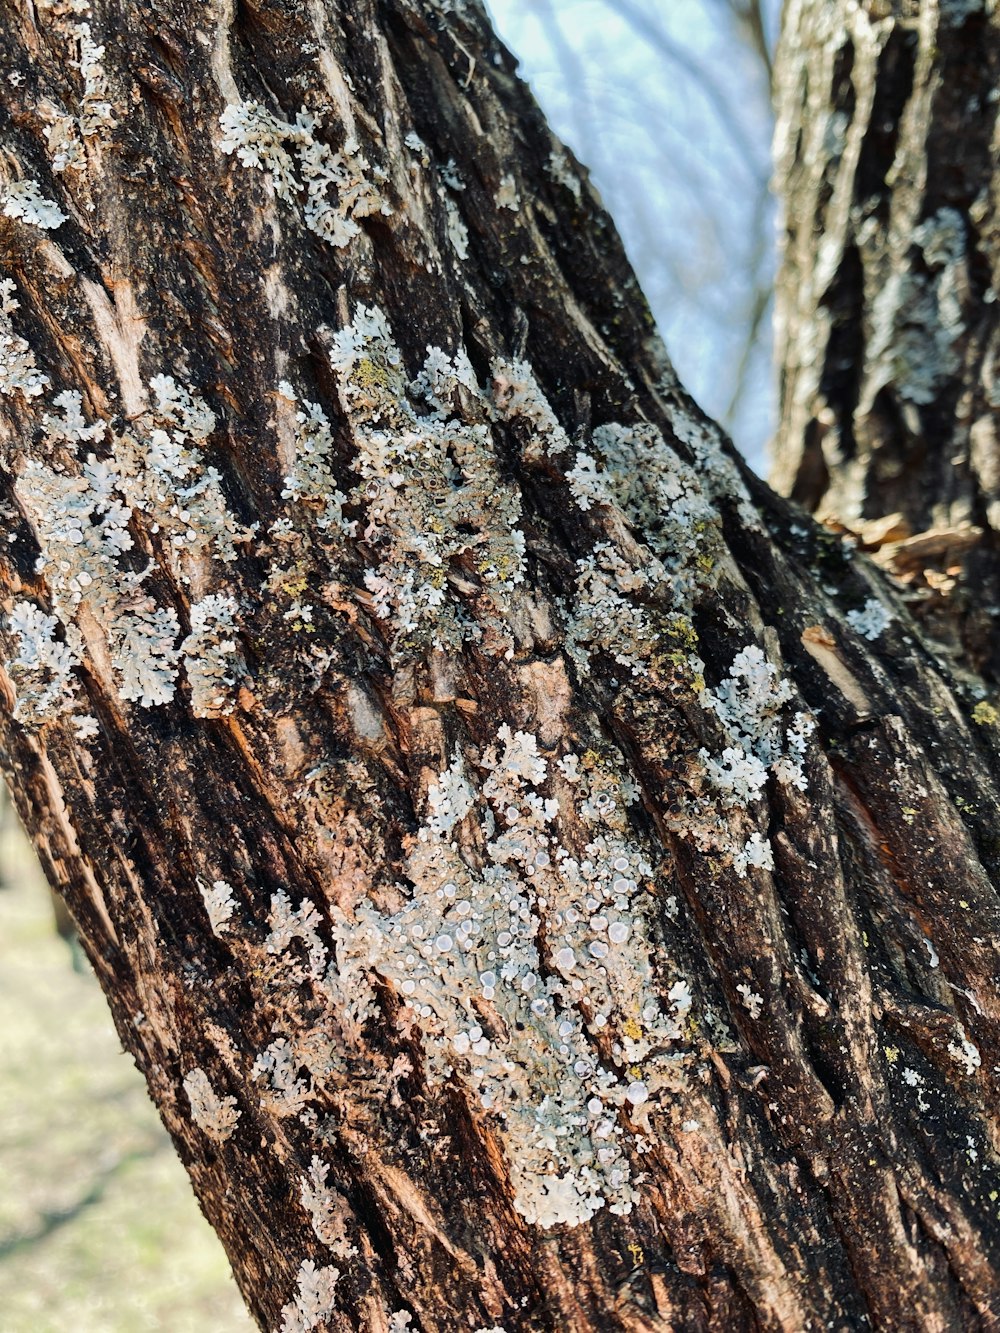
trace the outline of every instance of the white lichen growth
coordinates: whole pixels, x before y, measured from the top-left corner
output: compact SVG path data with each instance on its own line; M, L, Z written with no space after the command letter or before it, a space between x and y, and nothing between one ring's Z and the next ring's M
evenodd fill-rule
M337 1257L345 1261L357 1254L357 1247L348 1242L342 1197L328 1183L329 1166L313 1155L308 1175L300 1181L300 1199L303 1207L309 1215L315 1236Z
M469 252L469 234L456 201L448 196L445 200L446 210L446 227L448 238L460 260L467 260Z
M866 360L870 367L863 389L860 410L868 411L880 390L888 384L903 399L919 406L933 403L944 383L959 370L961 360L957 346L965 327L964 300L968 286L966 220L956 209L944 207L912 229L912 243L921 249L923 262L919 268L912 264L892 273L873 300L870 348Z
M713 566L718 520L694 470L667 444L658 428L642 422L627 426L614 422L594 429L589 451L577 450L573 466L565 474L572 500L585 512L603 507L631 529L635 540L595 543L592 554L579 560L575 597L567 608L567 637L571 656L582 675L590 671L590 658L597 652L608 653L634 676L647 675L653 660L660 660L668 645L660 642L690 607L697 589ZM704 666L696 655L675 650L667 655L674 667L686 666L694 679Z
M78 714L72 719L72 723L75 735L80 742L85 743L97 737L100 733L100 726L97 719L91 714Z
M335 1288L340 1275L340 1271L333 1266L318 1268L312 1260L305 1260L299 1267L295 1298L282 1308L282 1320L279 1333L312 1333L318 1326L327 1322L335 1312L336 1304Z
M16 699L14 716L26 725L38 726L57 717L72 708L74 701L74 682L72 670L76 663L76 657L69 645L55 637L59 624L57 617L47 614L31 602L21 601L15 604L8 618L8 629L18 638L18 652L6 665L15 688Z
M623 1119L640 1114L671 1066L670 1045L679 1041L692 996L685 982L674 982L671 1012L664 1012L653 987L652 898L642 889L654 872L631 833L627 809L637 791L616 766L565 755L559 769L558 799L546 790L555 779L534 735L504 726L479 761L484 778L473 786L463 762L453 761L429 786L428 817L405 869L414 892L391 917L363 902L351 921L335 910L336 970L367 990L369 1012L376 1002L364 973L372 969L398 989L408 1017L421 1031L430 1078L461 1077L496 1124L507 1154L518 1209L529 1222L545 1227L583 1222L605 1205L622 1214L631 1210L634 1192ZM563 846L558 827L565 800L589 838L576 856ZM604 1063L593 1040L605 1030L612 1032L619 1069ZM462 850L468 845L485 847L485 864Z
M747 984L740 984L735 988L742 998L742 1001L752 1020L756 1021L762 1012L764 1002L762 997L758 994Z
M307 502L314 509L316 526L322 531L338 533L352 537L356 535L357 522L345 519L343 509L348 499L339 489L332 468L334 444L330 422L320 405L302 399L302 406L295 416L295 457L291 470L285 478L281 498ZM287 381L281 381L278 387L282 396L293 403L297 401L295 391Z
M15 492L33 528L41 550L35 569L47 579L55 612L73 643L81 638L75 622L84 607L104 629L121 699L149 706L165 703L172 697L177 674L179 625L174 608L160 606L142 586L153 566L137 572L121 570L118 558L134 545L127 527L132 513L123 497L128 488L113 459L100 460L91 452L75 472L29 458L15 484ZM79 395L66 393L57 400L65 411L62 419L45 416L44 423L50 441L73 443L94 438L99 430L82 424Z
M189 1101L194 1122L207 1136L217 1142L224 1142L234 1134L241 1113L237 1108L237 1099L232 1096L219 1096L213 1088L206 1072L196 1066L184 1078L183 1085Z
M774 869L773 851L770 843L761 837L760 833L755 832L746 843L744 847L734 855L734 865L740 875L745 876L748 868L752 867L770 871Z
M11 396L17 393L28 399L39 397L49 384L49 378L37 369L33 352L27 342L13 331L10 316L20 305L14 295L15 286L11 279L0 279L0 394Z
M591 440L591 452L582 471L586 478L586 496L590 503L614 504L640 539L664 565L673 602L679 610L689 602L699 579L697 558L718 527L718 517L693 469L667 444L661 432L647 422L628 425L612 423L594 429ZM584 477L577 473L577 487L581 486Z
M57 228L66 220L66 216L54 201L44 197L37 182L29 178L7 184L3 191L3 212L5 216L19 220L42 230L51 230Z
M131 512L121 499L120 479L113 462L100 460L88 453L77 474L29 458L15 484L15 492L33 528L41 551L35 569L47 579L56 612L66 625L72 621L81 602L86 601L99 610L118 597L122 578L117 558L134 545L127 527Z
M449 836L454 828L475 807L476 795L466 777L461 760L457 759L440 775L436 783L432 783L428 791L428 805L431 811L428 826L433 833L442 837Z
M498 419L509 422L524 421L531 429L531 440L525 451L526 459L539 458L545 454L558 455L569 446L569 439L539 385L531 366L521 358L510 361L498 360L492 366L494 411Z
M862 608L848 611L846 615L847 622L858 635L872 642L877 640L893 621L893 617L880 600L868 598Z
M735 656L728 675L715 689L704 689L699 697L703 707L717 714L729 743L717 758L704 749L699 752L709 780L727 805L746 804L757 797L766 784L770 773L804 791L806 782L802 766L807 740L816 725L802 713L796 713L791 725L786 728L781 713L793 696L790 685L783 679L758 646L752 644Z
M186 561L196 561L209 549L220 561L229 562L236 558L236 544L250 539L257 527L242 528L227 505L218 469L206 463L199 448L215 431L216 416L199 396L170 376L160 374L149 381L157 403L147 414L143 429L125 433L115 443L115 464L121 476L120 488L131 509L148 514L154 522L153 532L163 531L169 536L169 558L182 582L187 582Z
M52 171L57 174L70 170L81 170L85 165L85 155L77 120L70 115L55 116L53 120L43 131L51 159Z
M269 916L270 930L264 946L268 953L275 954L285 953L293 941L300 940L305 946L308 954L310 974L316 979L323 975L328 952L317 930L321 919L315 907L305 899L294 909L287 895L282 889L272 895Z
M607 653L633 676L647 675L649 658L659 637L651 622L647 607L635 600L634 594L662 580L666 576L659 562L651 555L645 568L637 568L625 559L609 542L598 542L592 554L577 561L577 578L573 602L567 618L567 650L582 676L590 673L592 655L599 651Z
M198 885L213 932L216 936L221 936L225 931L234 913L236 905L233 896L233 887L225 880L215 880L210 887L199 881Z
M257 1055L250 1075L259 1087L261 1104L264 1109L277 1116L298 1115L312 1095L311 1087L297 1076L302 1063L288 1039L280 1037Z
M80 109L79 123L80 131L84 138L105 137L116 123L109 97L107 78L102 63L106 48L94 42L90 25L85 23L77 26L80 48L80 56L78 65L84 80L84 87Z
M103 421L98 421L88 426L82 412L82 396L78 391L66 390L53 399L53 405L61 409L62 417L54 417L48 414L43 415L42 424L47 445L60 444L70 445L103 440L107 428Z
M337 153L315 135L320 122L303 107L292 124L282 119L258 102L251 100L228 105L219 117L223 135L220 145L222 152L235 155L242 165L266 173L278 199L293 206L301 204L301 217L306 227L334 247L342 248L362 232L358 220L375 214L392 212L379 189L388 177L383 169L372 166L361 151L357 138L349 137Z
M331 362L337 375L342 406L349 420L357 452L351 465L359 480L350 497L365 509L360 535L379 560L363 576L376 617L391 622L397 652L420 640L437 647L455 646L482 633L453 589L460 586L477 610L499 627L509 608L508 592L523 579L524 538L517 526L521 510L519 490L499 476L488 420L488 407L466 357L430 348L423 371L411 385L405 377L400 354L381 311L360 306L351 325L334 335Z
M220 594L210 594L191 606L190 615L191 630L180 646L192 695L192 711L196 717L204 718L226 716L235 708L235 687L244 663L236 638L237 630L236 620L237 604L232 597Z
M581 510L587 511L597 504L606 503L610 499L607 484L598 471L595 459L584 452L577 452L575 466L566 475L572 496Z
M950 1043L948 1047L949 1053L956 1062L963 1066L966 1075L973 1076L982 1064L980 1051L968 1038L963 1028L959 1024L959 1035L960 1043Z
M108 645L112 662L118 677L118 688L121 698L148 707L166 704L173 698L177 676L179 625L176 611L171 607L157 606L152 597L136 588L134 593L120 604L108 627Z

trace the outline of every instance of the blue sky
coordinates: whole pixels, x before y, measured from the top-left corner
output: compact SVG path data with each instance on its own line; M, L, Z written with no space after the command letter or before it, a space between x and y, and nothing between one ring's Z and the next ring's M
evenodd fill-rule
M622 234L682 380L711 414L724 422L753 465L764 470L764 447L773 427L775 408L774 376L771 368L769 310L749 351L746 345L754 302L770 289L775 259L774 205L768 193L771 123L764 64L737 33L724 0L488 0L500 34L522 61L522 69L556 130L587 165ZM768 6L772 27L777 5ZM733 403L740 379L744 392Z

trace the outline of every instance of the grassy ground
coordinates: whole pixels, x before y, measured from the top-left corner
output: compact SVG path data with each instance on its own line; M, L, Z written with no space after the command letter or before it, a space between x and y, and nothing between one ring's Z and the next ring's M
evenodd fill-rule
M19 831L8 826L0 835L0 862L7 880L0 897L0 1333L249 1333L251 1327L219 1244L204 1219L131 1059L122 1053L102 995L90 972L74 972L68 945L55 934L51 903Z

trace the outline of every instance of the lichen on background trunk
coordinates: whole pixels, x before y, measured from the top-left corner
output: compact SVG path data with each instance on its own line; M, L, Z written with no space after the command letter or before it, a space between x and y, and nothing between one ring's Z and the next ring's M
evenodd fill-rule
M997 1212L996 746L983 701L954 684L872 568L757 483L677 385L611 226L586 178L546 128L476 3L66 3L1 20L8 167L3 355L3 746L12 789L50 877L69 902L98 975L254 1314L265 1329L584 1330L988 1326L1000 1309Z
M909 4L793 1L785 8L777 94L776 179L784 204L783 261L777 287L777 339L781 381L781 419L774 448L774 485L824 518L853 532L867 551L900 580L916 616L963 668L996 684L1000 660L997 632L1000 580L996 535L1000 527L1000 450L996 436L998 325L997 117L1000 46L995 5L961 0Z

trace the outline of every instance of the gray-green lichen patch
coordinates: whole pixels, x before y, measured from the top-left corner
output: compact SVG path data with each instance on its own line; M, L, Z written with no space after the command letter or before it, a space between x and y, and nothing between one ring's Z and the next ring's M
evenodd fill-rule
M14 716L25 725L35 726L73 707L76 684L72 671L78 661L70 646L55 635L59 626L58 618L47 614L31 602L21 601L15 604L8 618L8 627L18 640L18 652L7 662L7 671L14 685L16 698Z
M136 702L145 707L168 703L174 695L180 651L178 643L180 629L177 614L173 607L158 605L153 597L141 587L143 575L126 575L122 580L121 595L115 599L114 610L107 627L107 642L111 661L115 671L119 696L125 701Z
M645 1106L682 1058L683 1021L693 1002L686 981L675 980L664 1008L654 987L651 897L645 888L655 871L632 829L627 808L638 795L622 768L606 759L569 753L554 764L540 754L535 736L503 726L477 765L458 756L428 787L427 817L405 867L410 885L395 913L386 914L364 901L350 919L334 912L338 972L346 972L362 1017L378 1003L367 977L373 972L392 984L420 1032L431 1079L460 1078L496 1126L508 1158L518 1211L537 1225L579 1224L603 1207L626 1214L634 1203L635 1187L628 1155L629 1126L642 1121ZM660 950L658 968L670 967Z
M148 414L144 430L124 433L115 443L115 460L121 476L121 488L131 508L149 515L155 525L153 531L161 531L169 538L168 559L180 579L186 583L206 552L225 563L236 559L236 545L250 540L256 528L240 526L226 503L218 470L205 462L198 449L214 431L217 419L203 401L169 376L158 375L149 382L157 402Z
M237 604L234 598L221 594L210 594L190 606L191 630L180 647L192 696L192 711L196 717L220 717L233 712L238 677L246 667L238 642Z
M15 333L10 316L20 305L14 294L16 289L12 280L0 278L0 394L7 396L18 394L29 400L41 396L49 382L48 377L38 370L33 353L27 341Z
M318 404L303 399L300 410L295 413L294 456L291 467L284 479L282 498L301 502L314 511L314 520L321 533L354 537L358 526L355 521L345 519L344 508L348 498L339 490L332 466L334 458L334 442L330 423L324 411ZM280 381L278 388L280 396L291 403L298 403L295 391L287 381Z
M112 131L127 114L126 104L113 99L104 62L106 46L95 39L91 23L77 18L88 14L90 5L78 4L55 10L47 16L65 41L64 64L78 71L81 86L75 115L62 104L43 97L35 109L45 124L44 131L53 173L82 172L88 167L88 149L98 164L101 150L110 139Z
M223 135L220 146L224 154L235 154L241 165L266 172L277 198L294 207L301 203L301 219L309 230L334 247L342 248L362 232L358 220L378 213L389 214L392 210L380 191L388 176L382 168L372 166L361 151L357 138L349 137L337 153L316 135L320 122L303 107L293 123L286 122L255 100L229 104L219 117Z
M711 757L707 750L700 751L710 782L728 805L745 805L760 795L770 773L802 790L806 786L802 766L807 742L816 724L799 711L789 725L784 724L783 710L793 697L792 689L757 645L751 645L736 655L727 677L716 688L703 690L700 702L720 720L728 743L720 758Z
M529 439L523 452L527 462L537 459L546 454L559 455L569 446L569 439L537 381L531 366L522 359L509 360L497 360L492 367L494 412L498 418L506 422L524 421L529 428Z
M167 536L166 559L180 582L204 579L206 555L225 561L235 558L235 543L252 535L237 525L222 496L219 474L195 450L213 431L216 419L203 402L167 375L150 381L157 401L141 424L106 440L106 423L85 424L80 394L69 389L52 400L61 413L43 413L38 454L21 460L14 491L39 545L36 568L48 586L54 617L63 626L66 652L107 666L120 699L149 708L173 699L182 652L190 664L193 705L198 716L219 716L231 710L232 691L241 661L235 642L235 605L222 595L207 595L193 607L191 633L182 645L177 609L159 602L146 585L154 566L150 559L142 569L125 560L136 547L130 523L137 512L148 518L150 536ZM60 700L29 682L25 664L11 664L21 681L20 715L38 725L70 707L72 693ZM35 657L52 667L56 650L35 648ZM87 450L87 446L104 446L107 458Z
M933 402L942 384L957 372L960 362L956 347L965 327L962 292L966 284L966 220L954 208L943 208L913 229L913 244L921 248L927 273L910 268L891 274L872 306L872 331L867 359L870 367L860 411L869 410L880 388L890 384L903 399L920 406Z
M351 465L359 480L350 497L364 510L359 529L363 547L374 557L363 575L373 614L390 625L397 654L419 643L437 647L455 646L482 635L484 627L502 632L509 594L523 579L524 538L518 526L521 510L520 491L500 477L488 422L488 406L465 355L451 357L430 347L423 371L412 385L407 382L401 356L382 312L361 306L352 324L333 336L331 358L356 451Z
M857 634L872 642L877 640L893 621L893 616L880 600L868 597L863 607L850 610L846 613L846 621Z
M80 107L79 122L80 133L85 138L101 139L106 137L117 122L111 103L107 79L102 62L105 52L105 46L94 41L90 23L82 23L76 26L76 33L79 43L79 56L78 65L84 84Z

